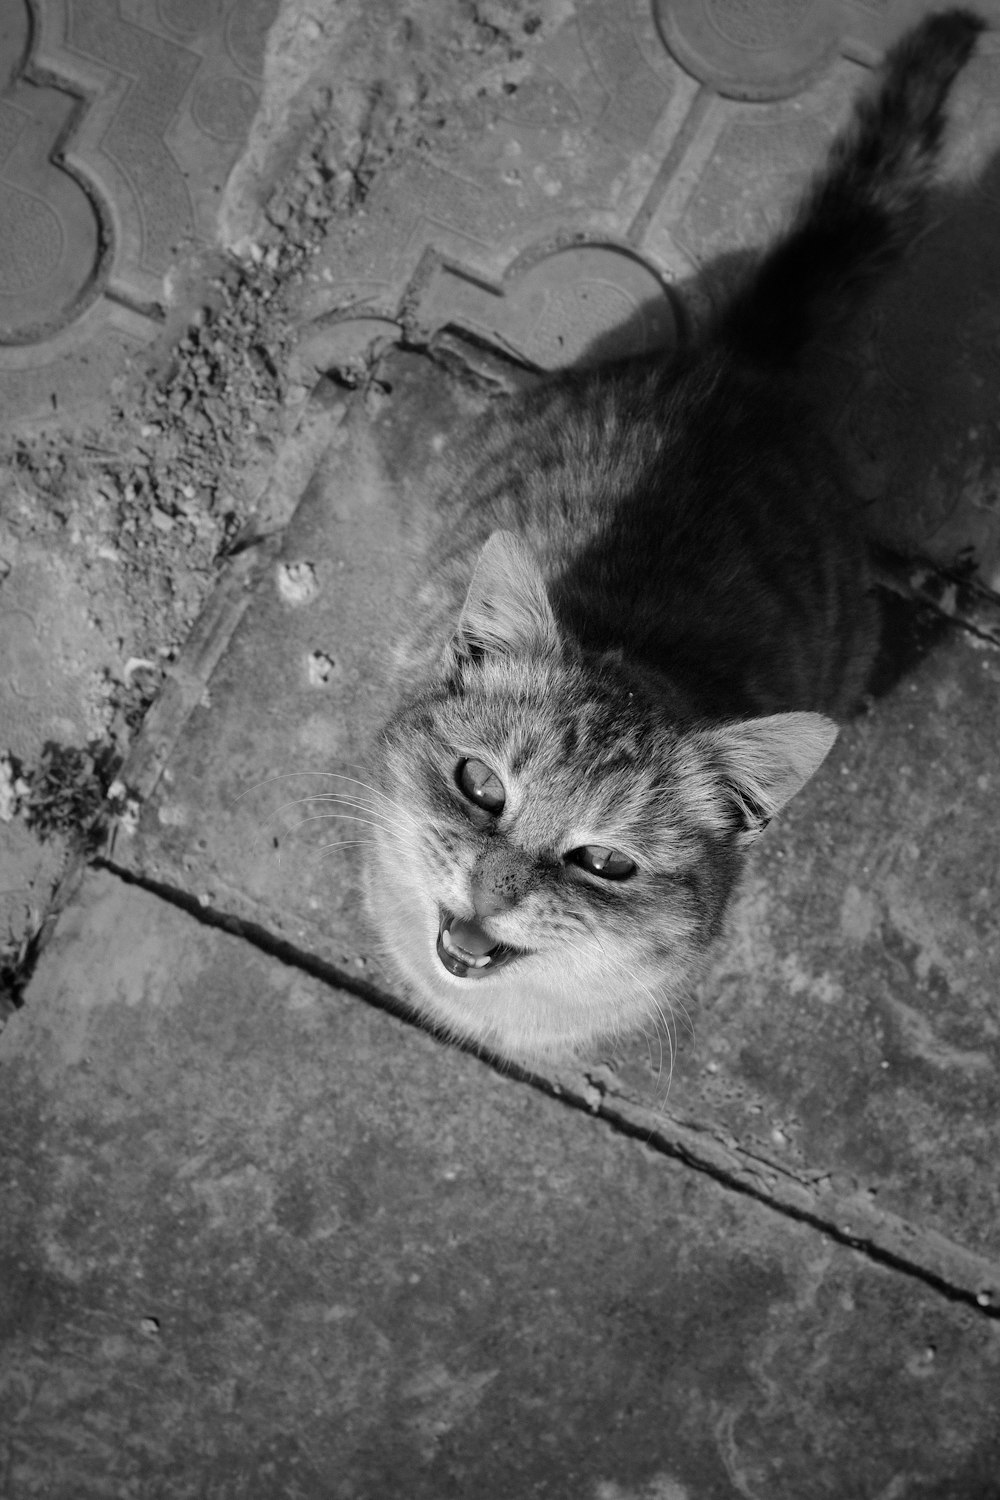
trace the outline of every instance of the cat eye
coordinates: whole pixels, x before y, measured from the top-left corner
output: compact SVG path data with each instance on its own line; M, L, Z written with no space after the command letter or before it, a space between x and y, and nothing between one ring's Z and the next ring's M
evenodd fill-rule
M504 788L498 776L483 762L473 757L460 762L456 770L455 780L458 787L473 804L494 815L499 815L503 810L506 798Z
M637 868L635 862L617 850L602 846L588 845L571 850L565 857L570 862L592 874L608 880L625 880L635 873Z

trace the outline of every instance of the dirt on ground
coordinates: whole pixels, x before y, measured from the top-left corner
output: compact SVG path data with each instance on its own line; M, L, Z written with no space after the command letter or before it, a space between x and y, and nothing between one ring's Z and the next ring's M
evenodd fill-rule
M560 20L560 1L470 0L458 5L434 0L413 17L388 0L339 6L288 0L271 29L263 103L219 209L219 245L195 247L167 280L163 336L117 377L83 424L61 415L5 434L0 445L0 584L14 559L43 568L48 581L46 618L33 620L41 652L59 653L59 672L76 683L85 731L66 742L37 735L29 720L0 734L0 819L13 839L26 893L0 933L0 996L8 1009L18 1001L54 891L70 862L94 849L110 816L135 816L129 792L119 775L131 743L226 562L250 533L280 444L294 437L308 392L293 362L298 326L297 305L312 257L329 235L348 232L382 166L402 147L420 153L447 131L454 106L472 96L515 92L530 54ZM67 636L50 627L53 602L77 623ZM348 385L365 377L354 359L330 375Z

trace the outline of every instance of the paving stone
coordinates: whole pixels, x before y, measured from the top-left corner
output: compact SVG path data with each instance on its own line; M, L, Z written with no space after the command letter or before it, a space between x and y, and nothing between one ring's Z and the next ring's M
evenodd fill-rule
M692 1002L693 1037L677 1016L661 1046L653 1037L588 1058L588 1068L550 1072L551 1081L610 1110L649 1109L676 1145L796 1212L813 1213L890 1254L915 1257L971 1297L1000 1298L1000 1204L996 1185L998 1044L994 990L1000 942L996 905L996 745L1000 739L1000 654L961 632L945 633L843 738L820 775L762 842L714 969ZM150 729L150 792L136 839L118 839L113 856L123 867L255 925L353 975L392 989L368 945L361 898L364 823L332 816L322 794L365 777L364 760L386 708L384 664L392 651L394 612L405 597L410 539L421 527L422 473L445 444L462 442L462 420L485 398L420 355L395 353L380 367L380 392L347 404L335 444L306 494L235 633L188 717Z
M458 326L511 355L539 367L593 363L638 352L675 348L680 342L684 311L642 260L603 245L580 245L553 251L527 265L515 265L507 291L486 286L436 261L429 269L413 308L411 334L431 335L444 326Z
M7 421L66 413L95 400L158 332L167 276L183 253L213 241L219 196L256 112L266 32L277 10L277 0L219 0L195 5L179 0L147 0L123 9L113 0L47 0L32 11L24 0L1 0L0 33L5 43L0 115L0 395Z
M300 368L310 378L334 366L363 379L291 525L238 556L147 725L130 768L147 800L138 837L118 836L112 862L297 960L290 967L106 875L90 875L1 1042L0 1383L0 1494L28 1495L578 1495L604 1500L802 1500L815 1495L997 1500L997 1238L996 654L947 632L850 732L813 786L761 845L712 973L676 1029L670 1087L654 1038L535 1076L559 1102L379 1010L393 1001L362 924L356 825L328 824L324 777L363 775L429 460L507 375L442 332L456 328L539 368L682 341L792 201L881 50L926 6L919 0L818 4L577 0L504 98L463 99L434 142L389 158L347 229L339 219L303 296ZM36 419L105 391L150 340L179 248L213 239L216 207L255 110L270 0L43 0L0 3L0 398L7 420ZM836 441L883 537L948 561L972 546L988 582L1000 579L996 346L1000 51L993 0L982 3L994 27L957 91L951 145L929 232L848 345L831 347L814 376ZM27 731L32 683L57 656L36 650L34 603L9 576L0 633L18 643L2 689ZM86 621L69 607L56 622L68 677L56 707L75 737L83 710L70 677L86 670ZM435 362L400 352L369 370L370 353L404 335L432 346Z
M575 7L525 64L526 75L509 96L464 101L418 154L402 153L379 173L362 213L344 229L338 223L316 261L300 308L307 342L341 319L392 319L417 342L453 325L542 369L674 343L707 315L748 256L776 232L886 46L933 6L918 0L886 5L689 0L656 6L589 0ZM1000 392L993 367L1000 275L994 250L1000 228L1000 34L984 36L954 95L952 140L926 233L897 285L887 289L852 342L838 344L814 379L854 487L869 505L873 532L943 562L974 549L987 583L1000 581L1000 529L996 499L1000 469ZM1000 17L989 0L978 8L994 29Z
M106 667L105 643L95 620L94 600L62 556L41 538L17 538L8 531L3 535L0 566L0 754L26 766L35 762L46 743L81 746L104 731L102 709ZM30 930L37 927L60 869L63 854L50 843L41 845L19 817L0 824L0 936L21 932L27 912Z
M997 1496L1000 1351L995 1322L779 1216L547 1097L104 874L94 874L61 920L22 1010L0 1038L2 1161L0 1169L0 1389L3 1399L0 1469L5 1500L80 1500L81 1496L360 1497L582 1497L586 1500L838 1500L845 1494L984 1500Z
M749 6L742 0L654 0L654 15L665 41L684 66L695 76L722 94L745 100L765 100L790 96L808 87L831 63L839 51L871 64L903 31L940 7L932 0L883 0L874 4L867 0L760 0ZM991 0L972 5L987 21L996 19Z
M807 4L787 4L780 0L749 7L734 0L658 0L653 9L665 41L690 72L722 93L745 99L773 98L796 93L827 68L840 48L843 19L841 9L825 0L807 0Z
M965 635L943 639L908 678L846 733L806 795L792 805L761 849L732 920L728 941L692 1013L695 1033L674 1076L668 1108L730 1130L762 1159L809 1177L839 1173L886 1208L950 1235L1000 1263L1000 1208L988 1162L1000 1095L995 996L1000 933L993 894L997 886L995 737L1000 730L1000 654ZM650 1064L636 1049L611 1087L637 1089Z
M403 156L378 177L359 217L344 234L335 233L316 261L301 313L308 320L345 305L371 313L397 315L403 301L415 325L434 330L450 320L481 332L481 299L492 294L496 341L538 365L560 364L635 316L637 265L627 243L628 229L657 180L660 168L696 97L696 86L668 56L646 7L589 0L575 8L533 56L529 73L502 101L479 98L460 102L435 139L433 151ZM581 241L601 247L601 297L593 296L593 262L562 252ZM535 317L539 284L545 284L547 306L561 323L558 340L540 330ZM661 276L650 266L639 300L669 301ZM638 346L657 335L637 322ZM447 277L450 297L442 296L438 279ZM677 272L691 269L678 255Z

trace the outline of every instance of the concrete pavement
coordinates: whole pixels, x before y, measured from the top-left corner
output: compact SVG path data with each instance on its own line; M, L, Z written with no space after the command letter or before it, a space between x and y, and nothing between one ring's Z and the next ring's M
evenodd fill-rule
M781 6L551 4L458 37L494 70L406 135L399 123L406 68L449 53L453 22L432 5L417 36L388 4L377 46L353 10L334 21L322 7L139 7L42 7L41 35L52 56L106 78L79 160L127 167L121 111L137 32L172 60L145 125L176 163L191 144L191 234L219 233L211 186L226 181L224 234L267 251L304 208L273 198L271 228L252 209L269 169L260 120L291 130L314 67L346 80L382 66L402 145L386 151L375 112L366 192L330 215L294 297L297 338L288 371L297 411L255 514L130 752L123 775L142 808L136 832L122 824L61 912L19 1010L0 1037L1 1497L584 1497L589 1500L989 1499L1000 1494L1000 1235L998 1231L997 818L1000 662L996 635L998 416L994 367L1000 36L991 33L962 87L937 228L848 347L827 350L812 376L879 536L927 561L894 569L895 588L938 602L933 618L900 606L873 709L845 733L822 773L762 842L715 965L673 1032L549 1067L497 1068L412 1026L373 954L358 903L358 850L338 847L315 791L326 773L353 774L384 705L381 676L429 459L497 389L565 359L680 340L813 163L886 38L921 8L806 7L794 27ZM115 320L140 319L178 251L138 254L129 216L140 197L104 174L118 229L108 265L68 233L89 302L66 270L58 310L0 348L0 365L32 421L36 387L11 375L32 359L47 392L101 315L100 356L116 369ZM222 152L213 100L246 105ZM337 150L355 127L344 92L329 105ZM981 566L971 585L956 560L971 547ZM7 704L23 701L23 675L6 674Z

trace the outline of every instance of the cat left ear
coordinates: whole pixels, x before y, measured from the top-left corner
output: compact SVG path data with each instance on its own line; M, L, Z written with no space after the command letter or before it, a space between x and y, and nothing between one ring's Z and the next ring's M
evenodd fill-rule
M787 804L820 767L837 737L838 729L832 721L816 713L790 712L726 725L715 732L727 762L729 791L743 819L746 832L752 835L761 832L771 817Z
M450 651L458 658L494 653L509 655L545 653L555 649L558 642L558 632L540 569L529 547L514 533L500 530L493 533L484 545L476 564Z

